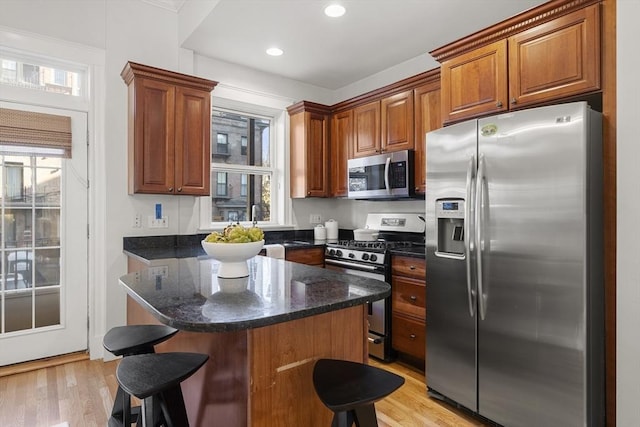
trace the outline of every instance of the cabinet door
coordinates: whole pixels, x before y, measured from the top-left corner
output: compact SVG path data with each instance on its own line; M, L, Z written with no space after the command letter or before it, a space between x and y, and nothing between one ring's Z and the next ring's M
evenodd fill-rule
M387 152L405 150L410 150L414 148L414 104L413 91L409 90L382 99L380 104L381 118L381 152Z
M133 99L135 104L134 109L130 108L130 126L133 122L133 138L129 137L129 156L134 159L130 166L134 169L129 171L130 182L129 189L130 193L172 193L174 180L174 144L175 124L174 120L175 98L175 90L173 85L150 79L139 79L128 89L136 91Z
M334 115L332 120L331 133L331 195L335 197L347 196L348 191L347 184L347 160L350 156L349 152L352 146L353 136L353 110L347 110Z
M306 174L307 188L307 196L314 197L326 197L328 194L328 126L328 116L322 114L312 113L304 113L308 115L307 124L307 156L306 160L307 168Z
M287 249L285 253L285 259L288 261L300 263L310 265L320 266L324 266L324 247L315 247L308 249Z
M188 88L176 87L176 108L175 115L176 119L175 156L175 192L179 194L208 196L210 192L210 177L211 163L210 150L211 106L210 94L204 91Z
M441 67L442 99L442 116L445 123L486 114L503 112L507 110L507 91L508 87L507 76L507 40L501 40L463 54L444 62Z
M513 36L509 40L509 61L510 101L513 106L521 106L593 91L600 89L600 28L599 3L558 18Z
M392 276L392 310L397 313L407 316L415 317L417 320L426 321L426 289L425 282L419 280L407 278L400 276Z
M375 101L370 103L359 106L354 109L354 126L353 157L362 157L380 153L380 101Z
M431 131L440 128L442 125L441 117L440 98L441 94L439 82L434 82L419 87L414 90L415 108L415 188L416 193L420 193L424 194L426 190L426 134Z

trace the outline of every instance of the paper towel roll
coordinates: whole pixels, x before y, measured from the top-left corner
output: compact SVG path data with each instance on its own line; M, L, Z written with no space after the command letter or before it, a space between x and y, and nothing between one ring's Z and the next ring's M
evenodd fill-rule
M333 219L330 219L325 222L326 234L327 241L328 240L337 240L338 238L338 222Z

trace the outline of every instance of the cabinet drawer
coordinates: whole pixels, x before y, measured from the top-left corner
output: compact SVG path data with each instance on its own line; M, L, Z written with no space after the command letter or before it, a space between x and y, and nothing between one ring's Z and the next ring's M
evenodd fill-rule
M423 321L426 319L426 288L424 282L415 279L411 279L398 276L392 276L392 311L416 317Z
M311 265L324 266L324 251L323 247L315 247L317 248L299 249L287 249L285 253L285 259L288 261Z
M424 323L399 316L394 315L392 318L392 347L396 350L410 355L420 359L425 359L426 347L426 328Z
M411 257L399 256L394 255L392 259L392 275L400 275L423 280L426 278L426 261L423 259Z

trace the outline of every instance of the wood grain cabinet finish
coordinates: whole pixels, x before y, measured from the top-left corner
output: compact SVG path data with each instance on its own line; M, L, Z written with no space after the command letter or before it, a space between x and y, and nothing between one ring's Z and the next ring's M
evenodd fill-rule
M426 158L427 154L426 145L426 134L431 131L442 127L440 101L441 97L440 84L439 80L420 86L414 90L414 102L415 150L414 160L415 162L415 192L419 194L425 194L426 188Z
M392 260L392 294L391 298L392 306L392 349L424 362L426 350L426 265L425 259L393 255Z
M354 109L353 116L354 125L353 146L352 154L354 158L379 154L381 145L380 132L380 101L374 101L359 106Z
M331 168L330 187L332 197L342 197L348 195L347 170L347 161L350 157L353 141L353 110L350 109L333 115L331 124L330 161Z
M414 149L414 97L412 89L383 98L380 103L381 113L381 144L380 153Z
M303 101L288 108L290 119L290 194L291 198L324 197L329 196L329 130L330 112L327 106Z
M210 93L217 83L212 81L134 63L128 62L120 75L128 85L129 111L129 144L128 153L129 193L167 194L184 195L210 195L210 154L211 102Z
M477 33L464 39L430 53L441 61L442 89L442 118L445 123L547 103L601 90L601 56L600 3L588 0L581 0L565 4L559 1L549 2L549 10L533 10ZM476 44L481 46L472 49Z
M601 86L600 79L600 20L599 5L596 4L550 21L508 38L509 54L509 82L510 102L512 106L524 106L583 93L599 90Z
M388 152L414 149L414 101L412 89L403 92L387 96L378 101L373 101L359 106L354 109L354 136L352 157L363 157Z
M508 106L507 79L507 40L501 40L445 61L441 66L442 91L441 106L443 122L451 122L486 114L507 111Z
M291 249L287 248L285 252L285 259L288 261L304 264L316 266L324 267L324 247L315 247L313 248L299 248Z

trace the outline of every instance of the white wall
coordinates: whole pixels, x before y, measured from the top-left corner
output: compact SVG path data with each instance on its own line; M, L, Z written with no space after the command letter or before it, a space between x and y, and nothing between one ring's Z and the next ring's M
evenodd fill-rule
M617 97L617 226L617 374L617 425L623 427L637 426L640 420L640 330L640 270L637 266L640 252L640 228L637 223L640 218L640 193L637 186L640 181L640 170L638 163L640 156L640 137L638 131L640 88L640 82L637 77L637 71L640 67L640 52L637 46L640 34L637 18L640 14L640 2L633 0L617 0L617 82L618 86Z

